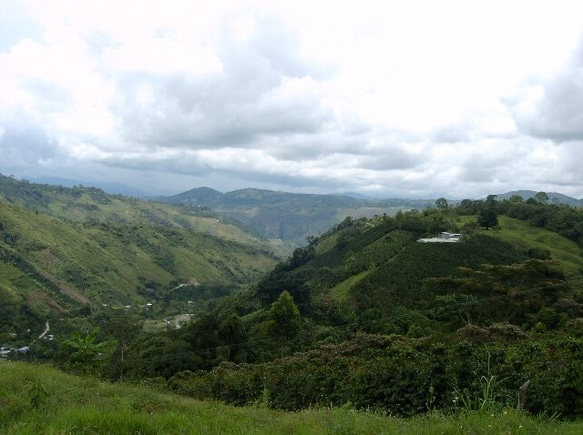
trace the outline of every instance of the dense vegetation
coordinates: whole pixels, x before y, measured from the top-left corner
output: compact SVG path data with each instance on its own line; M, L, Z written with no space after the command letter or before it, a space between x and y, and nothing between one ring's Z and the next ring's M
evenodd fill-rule
M269 409L260 402L246 408L233 407L211 401L199 401L171 394L154 386L104 383L89 377L80 377L68 375L49 367L13 362L0 362L0 377L2 384L0 391L0 432L14 434L117 433L153 434L194 433L217 434L367 434L395 433L417 435L440 433L462 433L479 434L502 433L528 433L574 435L582 432L582 423L550 421L542 417L533 417L511 409L504 409L494 412L463 412L447 416L435 413L408 419L395 418L372 412L356 412L349 407L313 409L292 413Z
M468 411L490 415L517 407L533 415L574 419L583 415L583 212L572 206L550 203L542 192L525 201L516 195L507 199L463 200L453 208L441 197L434 207L366 218L346 218L321 235L308 237L306 245L295 249L288 259L276 265L266 250L214 234L203 234L180 222L205 218L160 204L166 216L174 216L170 223L107 222L107 212L97 212L98 219L71 221L55 214L58 204L33 210L20 205L16 196L0 202L0 290L2 319L17 319L0 324L3 344L30 344L30 353L12 354L11 358L53 362L66 371L118 381L144 381L196 398L293 411L333 406L405 417L438 412L447 415ZM443 232L462 233L461 242L421 243L417 240ZM154 303L137 310L125 309L123 295L132 292ZM35 339L48 317L59 337L56 341Z
M198 397L210 397L236 404L250 404L262 397L271 407L294 410L329 404L339 406L348 402L357 409L377 408L395 415L412 415L432 409L448 409L454 399L463 407L478 408L487 400L483 388L496 388L492 402L502 406L517 406L517 390L529 380L524 406L529 412L580 418L583 407L578 398L583 392L583 379L579 378L582 343L580 338L583 313L581 279L583 260L578 240L557 235L556 226L543 230L500 213L510 212L517 199L500 204L494 197L482 202L472 202L473 216L468 220L467 201L459 207L354 220L349 218L296 252L253 287L246 298L235 299L216 316L226 315L228 306L242 320L247 361L224 362L208 372L181 372L170 379L171 386ZM550 216L556 211L575 226L583 220L580 209L539 202L531 204ZM274 310L290 295L299 314L290 309L278 319L288 334L269 335ZM417 238L442 231L463 232L464 240L459 243L417 243ZM507 224L511 231L497 225L491 230L480 230L477 217L482 209L494 210L496 220ZM557 243L542 246L528 237L517 239L515 235L535 231L535 240L551 240ZM301 329L296 326L298 314L303 321Z

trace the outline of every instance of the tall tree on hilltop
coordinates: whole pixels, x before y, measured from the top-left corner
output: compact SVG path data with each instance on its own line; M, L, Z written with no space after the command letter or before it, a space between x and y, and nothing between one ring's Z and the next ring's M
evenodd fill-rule
M549 197L547 193L542 191L537 193L534 196L534 198L537 202L545 204L548 203L549 199Z
M488 229L492 228L498 224L498 219L497 214L493 207L487 207L482 209L479 214L477 220L480 227Z
M449 208L448 207L448 203L446 199L442 197L441 197L437 199L435 203L438 209L442 209L441 210Z

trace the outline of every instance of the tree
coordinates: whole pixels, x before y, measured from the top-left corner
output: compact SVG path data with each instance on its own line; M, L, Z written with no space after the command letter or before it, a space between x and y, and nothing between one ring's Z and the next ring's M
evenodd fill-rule
M83 372L95 372L105 363L105 357L104 353L109 350L115 345L115 341L104 341L97 344L96 340L100 330L99 328L95 328L84 337L78 332L73 332L69 338L62 341L63 349L68 359L67 363L70 367Z
M534 195L534 199L539 203L543 203L544 204L548 203L549 199L549 198L546 192L541 192L543 191L539 192Z
M497 195L493 194L491 194L487 196L486 200L486 204L491 207L495 206L497 201Z
M274 338L279 340L288 341L295 339L299 334L302 324L300 312L289 292L285 291L280 294L278 299L272 305L269 314L269 319L267 323L268 333Z
M461 215L470 215L477 214L480 207L482 201L476 201L469 199L463 199L459 204L457 208L457 213Z
M108 367L109 371L108 375L123 380L124 373L126 362L125 364L126 353L132 342L136 340L142 329L142 320L137 316L128 315L124 313L123 315L116 315L104 318L103 327L104 335L113 339L117 344L115 351L112 355L112 358Z
M491 207L487 207L480 211L477 220L480 227L488 229L493 227L498 224L498 219L496 211Z
M441 197L437 199L435 203L438 209L442 209L441 210L449 208L448 207L448 203L446 199L442 197Z

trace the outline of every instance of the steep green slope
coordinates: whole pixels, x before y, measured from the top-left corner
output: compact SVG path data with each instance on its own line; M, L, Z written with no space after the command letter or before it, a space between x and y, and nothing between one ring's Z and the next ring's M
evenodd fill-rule
M125 305L159 298L162 290L181 283L195 283L228 285L249 283L272 268L276 261L275 257L267 251L236 242L174 226L128 225L101 223L73 223L35 212L20 206L0 203L0 284L7 295L17 295L34 312L44 316L51 310L66 311L72 307L87 304L97 307L103 305Z
M149 225L183 229L210 235L263 249L269 249L280 255L286 254L279 244L263 240L256 234L242 228L240 223L233 219L220 215L205 208L195 207L187 209L164 203L143 200L125 196L108 194L98 188L78 186L72 188L27 182L0 175L0 202L21 205L35 211L68 221L92 224L103 223L110 225Z
M452 214L432 211L422 214L412 213L398 216L356 220L348 219L306 247L297 249L288 261L279 265L255 287L255 297L266 306L274 302L282 291L289 291L304 315L319 318L323 323L357 321L369 332L406 333L416 329L419 335L431 329L449 331L461 326L472 318L486 324L496 321L513 321L524 327L532 327L537 321L537 313L544 307L552 307L559 299L579 295L583 258L580 247L555 233L504 217L501 225L496 231L483 231L456 243L418 243L418 238L439 230L450 229L465 222ZM449 310L454 319L446 319L443 307L465 305L472 308ZM536 291L529 296L533 302L529 304L523 301L530 290ZM514 310L500 308L505 304ZM577 308L579 303L568 298ZM488 290L479 282L488 283ZM497 298L498 302L492 302L489 298ZM546 292L538 289L552 288Z

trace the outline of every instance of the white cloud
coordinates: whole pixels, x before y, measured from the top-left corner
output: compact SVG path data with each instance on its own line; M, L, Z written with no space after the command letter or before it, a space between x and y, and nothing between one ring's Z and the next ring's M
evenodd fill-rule
M210 50L200 47L193 47L179 41L164 37L151 37L137 41L133 41L115 47L105 48L103 58L104 68L113 73L144 72L161 75L170 74L181 74L202 75L220 72L222 68L221 62Z
M0 32L0 171L31 178L37 174L90 174L94 182L113 176L136 187L155 176L158 193L170 193L195 187L192 183L203 183L225 190L251 186L310 192L358 190L380 195L472 197L513 189L557 190L583 197L577 164L583 139L582 98L583 3L576 1L383 1L342 2L332 1L144 1L139 6L129 1L78 2L70 0L8 0L0 23L23 22L22 28L7 24Z

